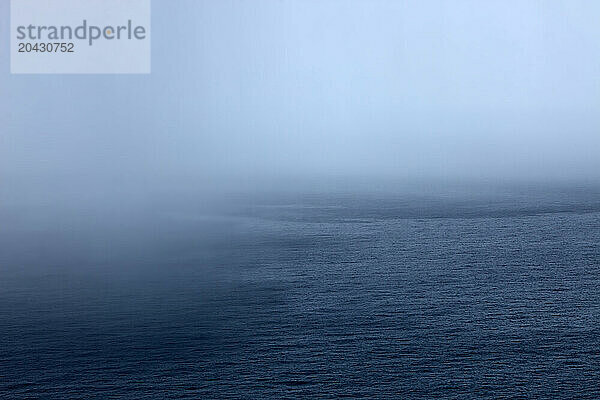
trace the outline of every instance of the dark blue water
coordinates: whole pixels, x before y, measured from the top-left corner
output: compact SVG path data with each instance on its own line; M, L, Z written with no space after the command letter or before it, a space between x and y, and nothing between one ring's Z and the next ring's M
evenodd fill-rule
M319 398L600 398L600 197L584 191L575 193L525 193L473 200L442 197L319 195L241 200L225 211L203 213L191 207L147 207L142 210L55 210L43 207L5 211L0 251L0 397L8 399Z

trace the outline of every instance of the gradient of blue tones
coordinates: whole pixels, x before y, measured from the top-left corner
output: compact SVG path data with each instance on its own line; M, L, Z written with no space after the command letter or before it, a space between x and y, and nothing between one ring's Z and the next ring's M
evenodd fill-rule
M600 112L600 3L593 1L169 1L153 1L152 75L146 76L10 76L7 47L1 48L0 101L0 170L2 175L71 175L75 169L90 179L97 177L201 176L217 180L240 174L246 177L301 175L382 175L414 178L555 179L598 179L600 172ZM8 1L0 5L2 37L8 35Z
M600 399L600 156L600 1L157 1L153 3L151 75L9 75L8 48L0 45L0 398L20 399L309 398L469 398ZM8 1L0 1L0 36L8 36Z

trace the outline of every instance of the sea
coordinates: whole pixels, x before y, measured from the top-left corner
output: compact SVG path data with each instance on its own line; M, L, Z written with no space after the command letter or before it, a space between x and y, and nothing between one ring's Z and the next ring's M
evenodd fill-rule
M5 203L0 209L0 399L483 399L600 399L600 189L587 187L519 187L488 190L426 192L356 191L231 194L210 205L193 196L149 200L60 202L41 199Z

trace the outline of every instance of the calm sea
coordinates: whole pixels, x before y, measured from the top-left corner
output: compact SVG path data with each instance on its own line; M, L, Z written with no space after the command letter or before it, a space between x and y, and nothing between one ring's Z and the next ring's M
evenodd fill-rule
M240 197L218 210L206 211L202 207L158 204L122 209L117 204L98 209L38 207L4 209L0 231L0 399L174 399L389 398L408 399L487 398L599 399L600 391L600 198L598 190L508 192L483 196L324 194Z

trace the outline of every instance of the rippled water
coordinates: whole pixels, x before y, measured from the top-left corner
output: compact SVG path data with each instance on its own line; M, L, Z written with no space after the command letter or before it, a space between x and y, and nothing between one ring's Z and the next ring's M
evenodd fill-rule
M600 398L600 198L510 197L500 201L457 202L441 199L312 196L277 202L254 202L229 212L204 215L186 211L100 216L83 213L69 220L49 218L45 209L5 218L0 259L0 397L57 399L268 398L572 398Z

